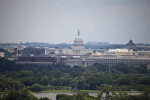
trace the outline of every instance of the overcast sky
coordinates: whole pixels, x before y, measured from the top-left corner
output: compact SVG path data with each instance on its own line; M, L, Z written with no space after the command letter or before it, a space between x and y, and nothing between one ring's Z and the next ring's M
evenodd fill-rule
M131 39L136 43L150 43L150 0L0 0L0 43L9 42L15 43L14 42L36 42L59 43L73 43L74 39L77 35L77 30L79 29L84 42L92 41L99 42L104 42L115 43L119 44L126 43Z

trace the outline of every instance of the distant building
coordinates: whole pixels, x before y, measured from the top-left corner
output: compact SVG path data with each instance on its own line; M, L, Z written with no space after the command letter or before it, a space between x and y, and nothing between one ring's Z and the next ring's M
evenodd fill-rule
M133 50L136 50L136 43L135 45L131 39L127 45L126 43L126 48L124 49L108 49L110 50L104 49L86 49L84 46L84 42L80 35L80 33L78 29L78 34L74 40L73 46L69 48L45 48L45 55L47 56L40 56L40 55L37 51L37 55L29 56L22 56L18 57L18 62L17 60L16 64L30 64L47 65L52 64L63 63L72 67L75 66L82 66L86 67L91 66L96 63L107 65L110 67L112 67L116 65L116 64L123 63L127 65L139 66L144 65L142 66L147 66L147 69L150 69L150 53L141 51L139 52ZM94 44L99 45L99 42L93 42L88 44L90 44L90 45ZM105 43L106 45L109 43ZM146 53L146 57L145 55Z
M105 51L106 55L112 54L118 56L138 56L138 53L135 51L127 49L110 49L107 51Z
M127 65L133 65L138 66L142 65L147 66L150 68L150 58L142 58L128 57L87 57L89 58L85 58L85 60L83 62L83 66L87 66L85 67L93 65L95 63L97 63L110 66L111 67L117 64L122 63L126 64Z
M145 57L149 57L150 59L150 51L137 51L139 56Z
M105 47L109 46L109 42L88 42L85 44L85 48L90 48L94 49L103 48L107 48Z
M81 55L92 54L94 50L92 49L86 49L84 48L84 44L83 40L80 35L79 31L78 29L78 34L74 41L73 47L71 48L60 49L56 48L45 48L45 55L52 55L50 54L59 55Z
M126 44L126 48L130 50L136 50L136 43L135 45L131 39L129 42L129 43Z
M1 48L9 52L10 53L14 53L14 49L17 48L17 50L22 50L27 47L25 46L22 45L22 46L15 44L2 44L4 45L0 45L0 49Z
M136 66L140 66L144 65L142 66L147 66L148 71L150 68L150 58L144 58L128 57L94 57L90 56L92 57L80 58L75 58L67 59L65 62L66 64L72 66L70 67L77 66L82 66L86 67L91 66L96 63L106 65L110 67L112 67L118 64L122 63L128 65Z
M83 49L84 49L84 44L83 40L80 35L79 31L78 29L78 34L74 41L73 48L74 49L80 49L78 50Z
M4 52L0 52L0 57L4 57L5 55L5 53Z
M39 65L43 65L56 64L57 62L57 61L55 57L41 56L21 56L19 57L18 58L18 62L17 60L16 64L32 64Z
M105 46L109 45L109 42L87 42L88 45L98 45Z
M18 56L18 52L17 48L14 48L14 57L17 58Z

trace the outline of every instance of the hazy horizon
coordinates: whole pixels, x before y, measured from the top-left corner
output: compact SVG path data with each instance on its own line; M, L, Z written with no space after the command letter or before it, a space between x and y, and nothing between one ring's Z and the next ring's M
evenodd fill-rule
M36 42L55 43L53 44L62 43L66 43L73 44L74 39L77 35L78 28L82 37L85 43L90 41L95 42L108 42L111 44L124 44L128 43L131 38L134 43L141 43L150 44L150 38L149 40L150 34L150 0L0 0L0 43L11 43L30 42Z

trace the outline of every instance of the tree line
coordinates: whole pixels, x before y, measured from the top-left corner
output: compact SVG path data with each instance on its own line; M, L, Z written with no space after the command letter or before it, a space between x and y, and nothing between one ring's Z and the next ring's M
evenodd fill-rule
M37 91L61 89L78 90L99 90L103 88L103 86L108 85L112 87L111 89L117 91L128 91L132 90L143 91L144 89L145 88L150 87L150 71L147 70L146 66L130 66L123 64L119 64L109 69L109 67L105 65L98 64L94 64L94 65L89 67L75 66L72 68L69 66L62 64L55 64L47 66L31 65L15 65L15 62L2 58L0 58L0 91L8 90L12 89L19 90L23 89L25 87L31 90L32 91Z

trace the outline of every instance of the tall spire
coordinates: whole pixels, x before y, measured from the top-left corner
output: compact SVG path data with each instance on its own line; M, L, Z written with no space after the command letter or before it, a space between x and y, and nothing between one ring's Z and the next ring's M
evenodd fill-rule
M78 36L80 36L80 33L78 28Z

